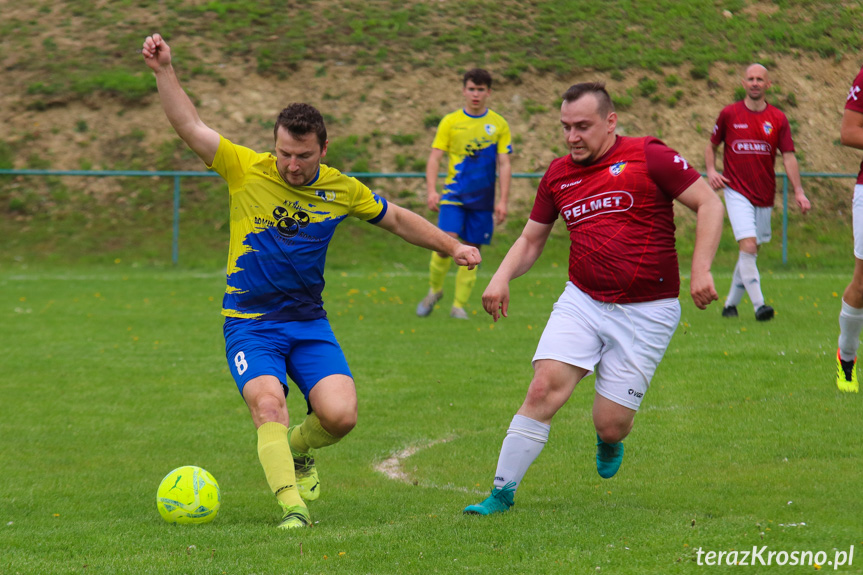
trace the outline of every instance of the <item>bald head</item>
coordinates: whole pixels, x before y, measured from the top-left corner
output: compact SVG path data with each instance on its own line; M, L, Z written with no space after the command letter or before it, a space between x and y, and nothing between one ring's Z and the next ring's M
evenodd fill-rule
M760 111L766 107L765 95L770 85L767 68L760 64L754 63L747 67L742 80L742 84L746 92L745 103L749 108L755 111Z
M768 71L766 67L758 63L754 63L747 67L745 71L744 78L747 78L757 74L765 78L768 76Z

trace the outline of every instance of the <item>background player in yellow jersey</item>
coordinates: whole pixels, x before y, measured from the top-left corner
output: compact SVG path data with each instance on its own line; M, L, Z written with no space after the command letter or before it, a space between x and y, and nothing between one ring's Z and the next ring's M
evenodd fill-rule
M327 132L320 112L308 104L292 104L280 112L274 130L275 154L257 152L234 144L203 123L173 71L170 47L157 33L145 39L142 52L147 65L154 71L164 113L179 136L209 166L228 182L230 217L230 246L227 270L227 287L223 302L227 362L257 430L259 458L270 486L283 510L279 527L288 529L312 524L305 501L319 498L320 488L312 450L336 443L357 424L357 396L350 369L328 323L321 298L326 251L338 223L351 216L373 223L416 245L447 254L460 265L474 267L481 261L478 249L460 243L418 215L387 202L358 181L320 163L327 150ZM309 412L302 424L290 427L286 400L288 375L308 400Z
M430 210L439 211L438 227L450 235L478 248L490 243L494 226L502 223L506 218L511 176L510 155L512 151L509 126L502 116L487 108L487 101L491 93L492 77L485 69L471 69L463 75L464 108L449 114L442 119L438 127L426 168L427 203ZM416 312L419 317L428 316L443 295L443 284L452 260L445 252L432 253L430 265L430 291L418 305ZM464 307L476 282L478 270L461 267L457 272L454 299L450 314L454 318L469 319ZM437 191L437 176L444 153L448 153L448 172L441 195ZM500 196L495 205L496 179L496 168L499 172Z

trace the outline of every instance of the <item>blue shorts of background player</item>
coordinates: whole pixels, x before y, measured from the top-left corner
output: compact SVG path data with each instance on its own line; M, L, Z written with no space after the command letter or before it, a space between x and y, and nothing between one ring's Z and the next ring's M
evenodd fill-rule
M241 396L246 382L262 375L273 375L283 384L285 395L289 392L286 375L296 384L308 402L310 391L319 381L328 376L339 374L352 377L345 357L326 318L305 321L282 322L226 317L224 325L224 331L228 364Z
M467 209L460 205L446 204L440 204L439 211L438 227L445 232L457 234L465 243L478 245L489 245L493 234L494 222L494 210L475 210Z
M438 227L445 232L458 237L465 243L478 247L490 243L494 226L494 210L476 210L468 209L461 205L443 203L439 205ZM433 253L430 262L430 281L429 292L418 304L416 313L421 318L429 315L443 295L443 287L446 275L452 260L444 254ZM460 266L456 275L455 291L450 316L459 319L470 319L465 307L477 279L478 267L471 270Z

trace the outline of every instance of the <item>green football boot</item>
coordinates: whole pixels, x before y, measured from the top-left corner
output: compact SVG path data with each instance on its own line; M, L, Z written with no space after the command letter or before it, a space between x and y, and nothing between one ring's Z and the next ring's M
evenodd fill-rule
M291 529L311 526L312 524L309 511L304 505L297 505L291 506L278 502L283 510L283 516L281 522L276 526L280 529Z
M493 488L490 496L480 503L467 506L462 513L473 515L490 515L496 513L500 513L508 510L513 506L516 482L510 482L501 488Z
M839 390L845 392L858 393L859 389L856 365L856 359L849 361L842 360L837 349L837 374L836 383Z
M301 453L295 452L291 447L295 471L296 484L301 497L307 501L317 500L320 496L320 485L319 478L314 459L310 453ZM291 434L297 426L293 426L289 428L289 439Z
M602 441L597 434L597 446L596 459L597 471L602 478L611 478L616 474L621 464L624 453L624 446L622 442L611 444Z

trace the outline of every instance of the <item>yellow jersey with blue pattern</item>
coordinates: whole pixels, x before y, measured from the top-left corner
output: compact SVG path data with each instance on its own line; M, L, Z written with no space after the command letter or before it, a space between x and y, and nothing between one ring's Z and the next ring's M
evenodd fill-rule
M323 164L312 182L302 186L289 185L278 173L275 156L269 153L258 153L220 137L220 144L211 168L224 178L228 184L230 217L230 243L227 267L227 286L223 301L223 316L282 321L304 321L326 317L321 296L324 288L324 268L327 250L337 225L350 215L375 224L383 218L387 210L387 202L359 181Z
M478 210L493 210L495 199L497 155L512 152L510 129L505 119L490 109L480 116L472 116L462 109L445 116L439 124L432 147L448 152L448 172L444 185L440 204L460 205L467 209Z

